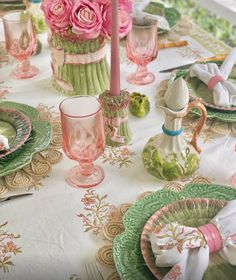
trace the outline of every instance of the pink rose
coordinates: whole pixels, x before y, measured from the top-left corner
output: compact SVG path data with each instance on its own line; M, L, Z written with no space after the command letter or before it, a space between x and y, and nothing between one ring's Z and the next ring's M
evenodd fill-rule
M80 0L75 2L72 12L71 16L72 30L76 34L84 36L87 39L93 39L99 36L101 32L102 24L102 17L100 9L98 3L92 2L88 0Z
M104 5L111 1L112 0L95 0L95 2L97 2L99 4Z
M132 9L132 4L130 0L119 0L119 26L120 26L119 30L119 34L121 38L127 35L127 34L130 30L132 26L132 19L131 15ZM112 10L111 1L109 1L109 3L101 7L103 19L103 22L102 31L104 35L109 37L111 36L112 22Z
M69 28L70 26L70 17L71 11L73 7L73 1L71 0L44 0L41 5L41 9L42 9L45 15L45 18L46 22L51 29L56 32L59 31L63 31Z

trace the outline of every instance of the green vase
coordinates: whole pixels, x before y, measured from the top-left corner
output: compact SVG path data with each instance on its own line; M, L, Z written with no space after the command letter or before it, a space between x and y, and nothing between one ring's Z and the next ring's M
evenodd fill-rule
M68 95L96 95L103 92L109 88L109 69L105 55L106 52L105 47L105 38L101 37L91 40L83 40L73 37L65 38L53 33L52 33L49 41L51 49L51 64L53 72L53 85L58 91Z

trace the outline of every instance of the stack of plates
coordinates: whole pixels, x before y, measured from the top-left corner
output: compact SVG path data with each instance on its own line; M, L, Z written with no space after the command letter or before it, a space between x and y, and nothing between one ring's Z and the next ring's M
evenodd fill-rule
M113 248L113 255L117 270L121 279L125 280L140 279L146 280L155 279L162 279L164 275L168 272L170 268L160 268L155 265L155 259L153 255L148 237L149 232L156 229L165 224L172 222L177 222L183 225L196 227L208 223L225 205L229 201L236 198L236 190L225 186L213 185L189 184L180 192L162 190L152 194L139 201L127 211L123 219L125 228L124 232L115 238ZM210 255L210 261L209 266L204 275L204 280L219 280L223 279L230 280L235 278L236 267L226 263L217 253Z
M34 154L43 150L48 147L51 141L52 137L52 128L50 123L39 118L39 112L34 108L30 106L24 104L11 102L0 102L0 135L4 135L8 138L9 142L10 150L0 152L0 177L8 175L22 168L31 162L32 158Z
M212 93L208 90L207 86L197 78L191 78L187 77L186 80L189 86L190 92L190 94L193 99L197 98L201 98L202 99L202 103L206 106L208 114L207 117L217 119L226 122L236 122L236 107L227 107L217 106L214 104L213 97ZM230 81L236 84L236 68L235 66L229 78ZM196 109L194 109L193 112L198 115L200 115L200 112Z

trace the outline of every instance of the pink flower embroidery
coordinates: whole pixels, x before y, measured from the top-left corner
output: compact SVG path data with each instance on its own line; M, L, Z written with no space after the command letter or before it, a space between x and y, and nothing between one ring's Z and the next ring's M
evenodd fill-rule
M72 12L71 17L72 31L78 35L83 36L87 39L93 39L99 36L102 26L102 17L99 5L97 3L89 1L90 0L81 0L75 2Z
M48 25L54 32L63 31L69 28L70 26L70 16L73 5L73 1L71 0L44 0L41 6L41 8L44 12L45 16L45 19Z
M169 272L166 276L167 276L167 279L174 280L180 279L178 278L180 277L182 273L181 270L181 266L179 265L175 265Z
M81 199L81 202L83 202L85 206L88 206L96 203L96 200L93 198L89 197L85 197Z

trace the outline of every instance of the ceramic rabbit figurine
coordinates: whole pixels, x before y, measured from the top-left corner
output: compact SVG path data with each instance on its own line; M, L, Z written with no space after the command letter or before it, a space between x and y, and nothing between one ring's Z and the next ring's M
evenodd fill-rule
M152 137L145 146L142 155L144 165L149 173L158 178L170 181L180 179L188 176L195 172L199 166L201 148L197 144L197 138L205 123L207 113L205 108L199 99L189 103L189 91L186 83L182 78L178 78L169 85L164 97L160 101L158 107L164 110L166 116L165 119L165 123L162 127L163 133ZM202 114L201 118L197 126L193 130L193 136L190 142L186 141L183 135L182 122L182 118L194 107L198 108Z

